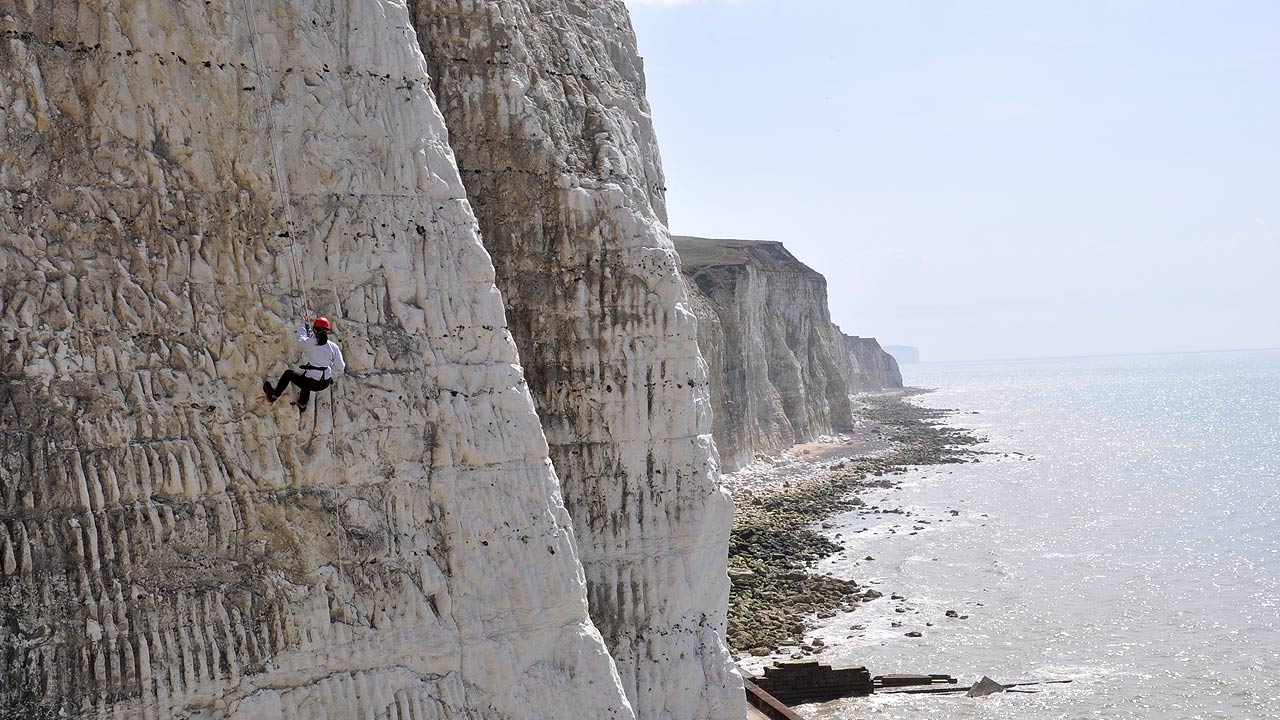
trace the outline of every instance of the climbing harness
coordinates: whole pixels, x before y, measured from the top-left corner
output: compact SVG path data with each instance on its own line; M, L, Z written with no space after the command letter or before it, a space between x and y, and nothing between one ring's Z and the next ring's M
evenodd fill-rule
M316 379L323 380L331 379L331 369L327 367L316 366L308 364L304 364L299 366L303 371L318 371L322 373L321 377Z

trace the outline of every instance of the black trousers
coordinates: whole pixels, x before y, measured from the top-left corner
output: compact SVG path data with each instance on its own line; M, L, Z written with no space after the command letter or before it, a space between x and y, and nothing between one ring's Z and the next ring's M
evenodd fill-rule
M332 383L332 379L315 379L307 377L301 372L290 369L283 373L272 394L277 398L281 396L291 383L299 387L298 404L304 408L308 403L311 392L317 392L327 389Z

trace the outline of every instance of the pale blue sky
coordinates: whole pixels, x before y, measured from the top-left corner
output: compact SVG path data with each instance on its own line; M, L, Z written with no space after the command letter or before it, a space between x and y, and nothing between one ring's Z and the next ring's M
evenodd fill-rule
M681 234L779 240L829 279L833 317L847 332L920 347L926 359L963 359L1280 346L1280 2L1133 0L1049 1L797 0L630 1L667 176L672 231Z

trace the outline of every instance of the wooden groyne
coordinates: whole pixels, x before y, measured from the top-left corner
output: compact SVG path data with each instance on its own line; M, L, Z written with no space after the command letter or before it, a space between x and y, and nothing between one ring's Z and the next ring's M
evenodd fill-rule
M778 700L749 680L744 678L744 685L749 711L748 716L749 720L805 720Z

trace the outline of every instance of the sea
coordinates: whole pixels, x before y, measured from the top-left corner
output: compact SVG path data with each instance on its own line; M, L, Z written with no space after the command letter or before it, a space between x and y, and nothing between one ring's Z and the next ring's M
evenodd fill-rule
M957 695L881 695L799 707L802 716L819 720L885 718L1280 719L1280 350L905 365L906 384L934 390L912 401L957 411L948 421L987 438L975 462L912 469L897 487L864 495L869 507L904 510L903 515L863 510L836 516L826 532L847 548L819 570L867 583L884 595L828 622L813 634L824 642L823 663L867 666L873 674L948 673L967 685L986 675L1002 683L1056 681L980 698Z

